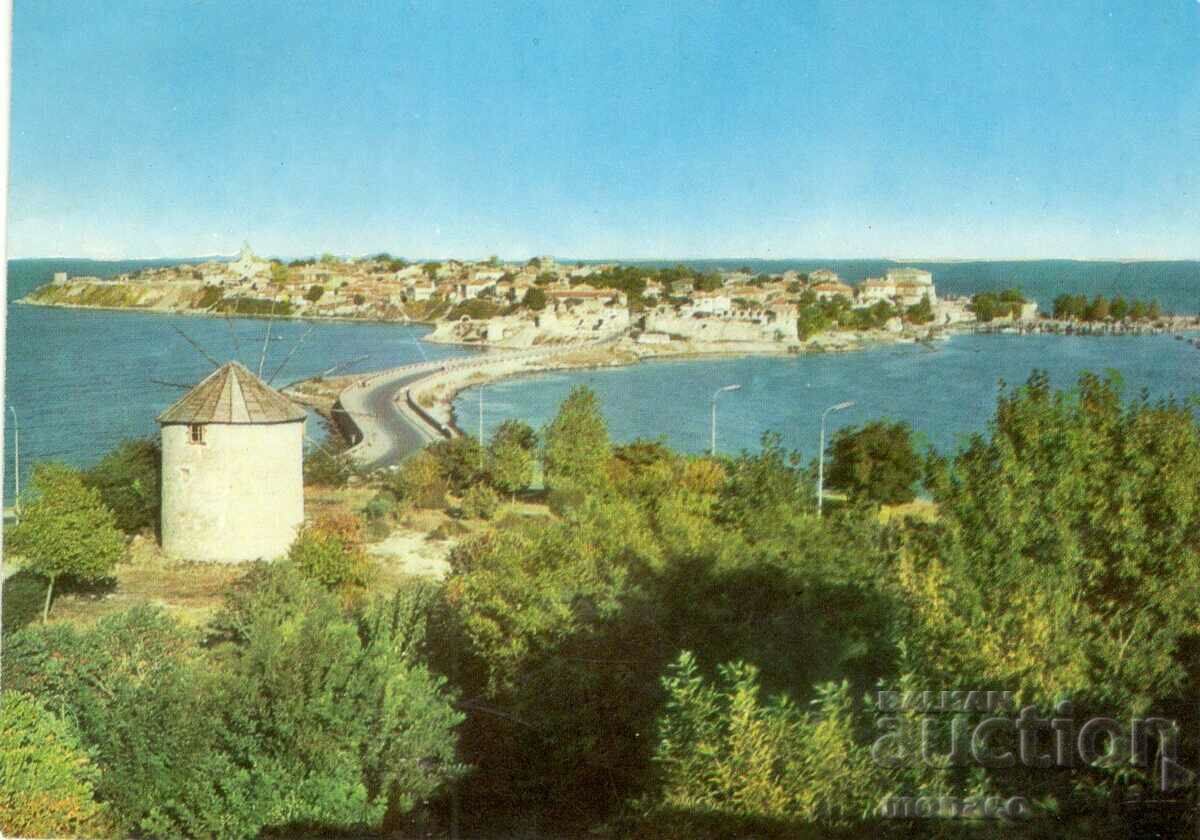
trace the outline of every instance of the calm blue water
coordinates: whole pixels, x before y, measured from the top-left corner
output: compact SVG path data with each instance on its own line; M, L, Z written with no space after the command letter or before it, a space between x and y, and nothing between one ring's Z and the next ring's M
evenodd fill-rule
M800 358L757 358L656 363L615 370L552 374L489 386L485 393L485 426L489 431L509 416L540 426L549 420L573 383L585 382L599 391L615 439L665 434L671 444L689 451L705 450L708 439L708 397L717 386L740 382L744 390L722 396L719 409L719 446L726 451L756 447L763 431L780 431L788 447L815 454L819 411L831 403L853 398L859 405L833 417L832 428L881 416L907 420L937 448L951 448L961 435L984 430L994 408L997 379L1023 382L1033 367L1047 368L1056 382L1069 385L1080 371L1118 369L1124 376L1130 393L1147 386L1156 395L1200 393L1200 351L1166 337L1086 338L960 337L932 352L916 347L889 348L854 354ZM7 329L6 405L16 407L20 423L23 479L34 461L53 458L87 466L126 437L155 433L154 416L183 392L151 379L193 384L212 367L170 328L176 324L221 360L236 357L255 368L267 321L238 319L231 328L221 319L128 312L83 311L9 305ZM916 264L934 271L939 289L962 294L1015 285L1045 304L1060 292L1122 294L1132 298L1158 299L1166 310L1200 312L1200 263L1091 263L1045 262ZM460 355L466 351L415 342L426 328L368 324L318 323L275 384L313 375L339 362L367 355L347 371L370 370L422 359ZM173 261L99 262L80 260L18 260L9 262L9 300L49 280L55 270L107 276ZM728 261L703 262L704 267L749 265L755 272L830 266L851 280L878 273L890 263L883 261ZM274 322L264 371L269 377L310 324ZM12 492L12 414L5 420L5 499ZM458 399L459 418L466 429L476 426L476 393ZM319 437L319 424L313 423L308 434Z
M1094 338L1090 337L966 335L940 343L935 351L908 344L853 353L774 358L762 357L653 362L622 368L550 373L492 384L483 388L485 435L507 418L522 419L539 429L549 421L574 384L585 384L597 392L613 439L620 441L663 435L671 446L694 453L708 450L711 394L726 384L741 384L742 390L721 395L718 402L718 447L726 452L757 448L763 432L780 432L786 448L799 450L807 460L818 453L819 417L825 407L848 400L857 402L853 408L829 415L829 430L882 417L910 422L922 441L948 453L971 433L984 431L993 413L1000 380L1022 384L1034 368L1046 369L1055 385L1072 386L1081 371L1119 371L1128 397L1147 387L1152 396L1200 394L1200 350L1166 336ZM461 393L454 406L461 427L474 431L478 421L478 389Z
M155 416L185 391L152 380L192 385L212 370L212 366L171 328L175 324L220 361L236 358L256 370L269 321L168 315L133 312L88 311L8 305L5 446L5 503L11 500L14 428L8 406L15 408L19 420L22 481L26 481L35 460L58 459L81 467L92 463L126 437L156 434ZM377 369L422 360L462 355L468 351L421 343L426 327L372 324L281 322L273 320L263 373L269 379L310 326L313 330L275 380L277 386L321 372L338 363L363 356L368 357L344 369L348 372ZM38 260L10 262L10 300L45 281L58 269L109 276L143 264ZM306 434L317 440L324 435L320 422L309 422Z

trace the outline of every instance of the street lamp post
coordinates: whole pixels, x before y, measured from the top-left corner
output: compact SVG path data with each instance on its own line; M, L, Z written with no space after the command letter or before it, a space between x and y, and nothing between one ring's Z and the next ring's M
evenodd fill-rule
M478 430L478 438L480 450L480 471L482 472L484 465L484 452L483 411L483 384L479 384L479 407Z
M740 390L741 384L732 384L723 387L714 392L711 398L710 445L710 456L715 457L716 453L716 411L717 399L720 394L726 392Z
M19 448L19 422L14 406L10 406L14 423L14 499L13 506L16 507L18 500L20 488L20 471Z
M817 512L820 517L823 504L823 480L825 441L826 417L832 412L847 409L855 405L855 401L847 401L830 406L821 414L820 431L819 458L817 497Z
M416 346L419 351L424 363L428 363L428 359L427 355L424 350L423 346L420 339L413 339L412 341Z

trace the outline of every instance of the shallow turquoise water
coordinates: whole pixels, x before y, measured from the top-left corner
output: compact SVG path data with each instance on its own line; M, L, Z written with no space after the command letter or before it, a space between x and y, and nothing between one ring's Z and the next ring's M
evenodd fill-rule
M881 417L908 421L926 443L948 452L972 433L985 431L994 409L1000 381L1022 384L1036 367L1047 371L1055 385L1073 385L1081 371L1118 371L1130 397L1147 388L1153 397L1200 394L1200 350L1168 336L1094 337L963 335L937 345L935 351L911 344L843 354L654 362L623 368L551 373L497 383L484 387L484 423L486 435L508 417L522 419L538 428L549 421L574 384L585 384L597 392L613 438L619 441L662 435L674 447L693 452L708 450L711 397L714 390L728 384L741 384L742 390L721 395L718 404L718 447L726 452L757 448L763 432L779 432L787 449L797 449L808 459L818 451L820 413L828 406L852 399L855 407L829 415L829 430ZM478 388L461 393L455 403L459 425L473 433L478 423Z

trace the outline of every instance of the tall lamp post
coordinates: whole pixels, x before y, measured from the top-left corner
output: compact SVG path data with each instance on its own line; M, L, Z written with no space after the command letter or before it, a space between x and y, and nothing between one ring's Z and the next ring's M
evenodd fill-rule
M483 384L481 383L478 390L479 400L478 435L478 440L480 448L480 454L479 459L480 461L479 468L482 473L484 465L484 418L483 395Z
M17 500L20 495L20 424L17 420L17 406L7 406L12 414L12 480L13 492L12 507L16 508Z
M741 384L732 384L723 387L714 392L711 398L710 445L710 456L715 457L716 453L716 411L717 399L720 394L726 392L740 390Z
M817 512L820 517L823 504L823 479L826 425L826 418L832 412L844 410L856 405L854 401L847 401L830 406L821 414L820 430L819 461L817 495Z

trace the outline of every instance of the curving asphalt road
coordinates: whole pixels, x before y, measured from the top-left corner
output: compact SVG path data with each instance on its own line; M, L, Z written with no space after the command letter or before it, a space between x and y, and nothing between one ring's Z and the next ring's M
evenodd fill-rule
M582 349L580 344L556 347L528 349L502 354L489 354L464 360L415 364L366 375L341 392L339 402L363 435L362 440L347 451L364 469L373 470L395 465L430 442L441 439L441 432L409 407L404 398L404 391L415 382L442 371L480 367L492 364L546 357ZM615 340L620 336L611 336L592 344L601 344Z
M369 470L378 469L396 464L431 441L439 438L436 432L399 403L405 388L431 373L441 369L441 365L431 364L405 368L374 375L344 390L340 397L341 406L350 416L363 434L363 440L349 451L352 457L363 467Z

